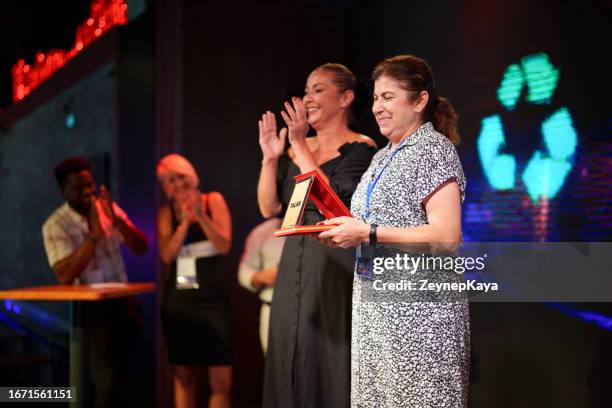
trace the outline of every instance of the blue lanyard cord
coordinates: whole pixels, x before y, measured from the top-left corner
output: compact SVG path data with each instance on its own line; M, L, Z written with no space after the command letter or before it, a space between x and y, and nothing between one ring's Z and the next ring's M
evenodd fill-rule
M372 193L375 187L386 168L392 159L399 149L404 143L407 138L406 138L394 149L387 159L384 165L378 174L373 180L371 179L368 185L366 196L365 210L363 215L363 219L366 220L370 217L370 202ZM382 158L378 163L374 171L377 169L384 158ZM374 176L375 172L371 175Z

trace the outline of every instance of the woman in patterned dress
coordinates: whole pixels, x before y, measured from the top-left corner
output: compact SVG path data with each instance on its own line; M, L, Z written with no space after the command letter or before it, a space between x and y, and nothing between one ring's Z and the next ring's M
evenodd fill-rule
M457 116L450 102L438 95L430 68L424 60L410 55L400 55L383 61L373 70L374 98L372 109L382 134L389 139L389 144L375 155L369 168L364 174L352 198L351 210L355 218L343 217L326 220L327 224L339 224L334 229L320 234L319 238L329 245L343 248L357 247L365 243L459 243L461 239L461 203L464 198L465 177L454 145L458 143ZM467 301L463 299L436 301L410 301L407 295L398 301L372 301L365 296L372 281L357 273L354 278L353 297L351 368L351 405L355 407L467 407L469 355L469 314Z

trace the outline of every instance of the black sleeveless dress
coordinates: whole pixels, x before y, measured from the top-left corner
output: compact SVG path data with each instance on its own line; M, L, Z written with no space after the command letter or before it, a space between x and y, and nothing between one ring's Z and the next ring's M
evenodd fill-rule
M198 289L176 289L176 260L172 264L165 285L161 308L162 325L166 339L170 363L174 365L200 365L211 366L232 364L227 287L224 275L225 257L217 255L212 257L198 258L196 262ZM189 244L208 239L198 224L192 224L189 228L184 244ZM177 229L178 221L171 205L173 230Z
M355 255L355 249L332 249L304 236L287 237L280 261L271 310L268 349L266 360L263 396L263 406L267 408L293 408L297 407L336 408L348 407L350 388L350 337L352 284ZM348 208L352 195L376 149L363 143L347 143L339 148L340 156L320 165L327 176L331 187ZM295 183L293 177L299 174L301 170L285 155L280 158L277 176L278 193L283 203L283 215L289 202ZM324 219L310 201L304 210L303 225L313 224Z

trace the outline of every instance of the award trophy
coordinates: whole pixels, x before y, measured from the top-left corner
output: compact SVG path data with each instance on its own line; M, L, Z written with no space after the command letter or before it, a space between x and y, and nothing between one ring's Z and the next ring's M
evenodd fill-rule
M309 199L313 202L325 218L332 218L342 216L353 217L348 209L323 178L316 171L313 171L295 176L296 183L286 212L280 229L273 234L278 237L282 236L299 235L319 233L334 228L334 225L300 225L306 204Z

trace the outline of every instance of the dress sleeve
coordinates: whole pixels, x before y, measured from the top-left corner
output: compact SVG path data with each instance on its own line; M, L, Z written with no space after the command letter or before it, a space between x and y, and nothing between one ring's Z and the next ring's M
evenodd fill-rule
M420 205L431 194L437 190L441 185L450 180L456 181L459 187L460 191L461 202L463 202L465 195L466 180L458 154L455 148L447 138L429 143L421 149L422 155L421 162L423 165L418 169L417 186L416 192Z
M348 208L350 206L351 198L362 177L363 173L367 170L376 151L374 147L364 143L355 142L341 147L339 152L344 156L342 160L334 170L328 176L330 185L335 192Z

